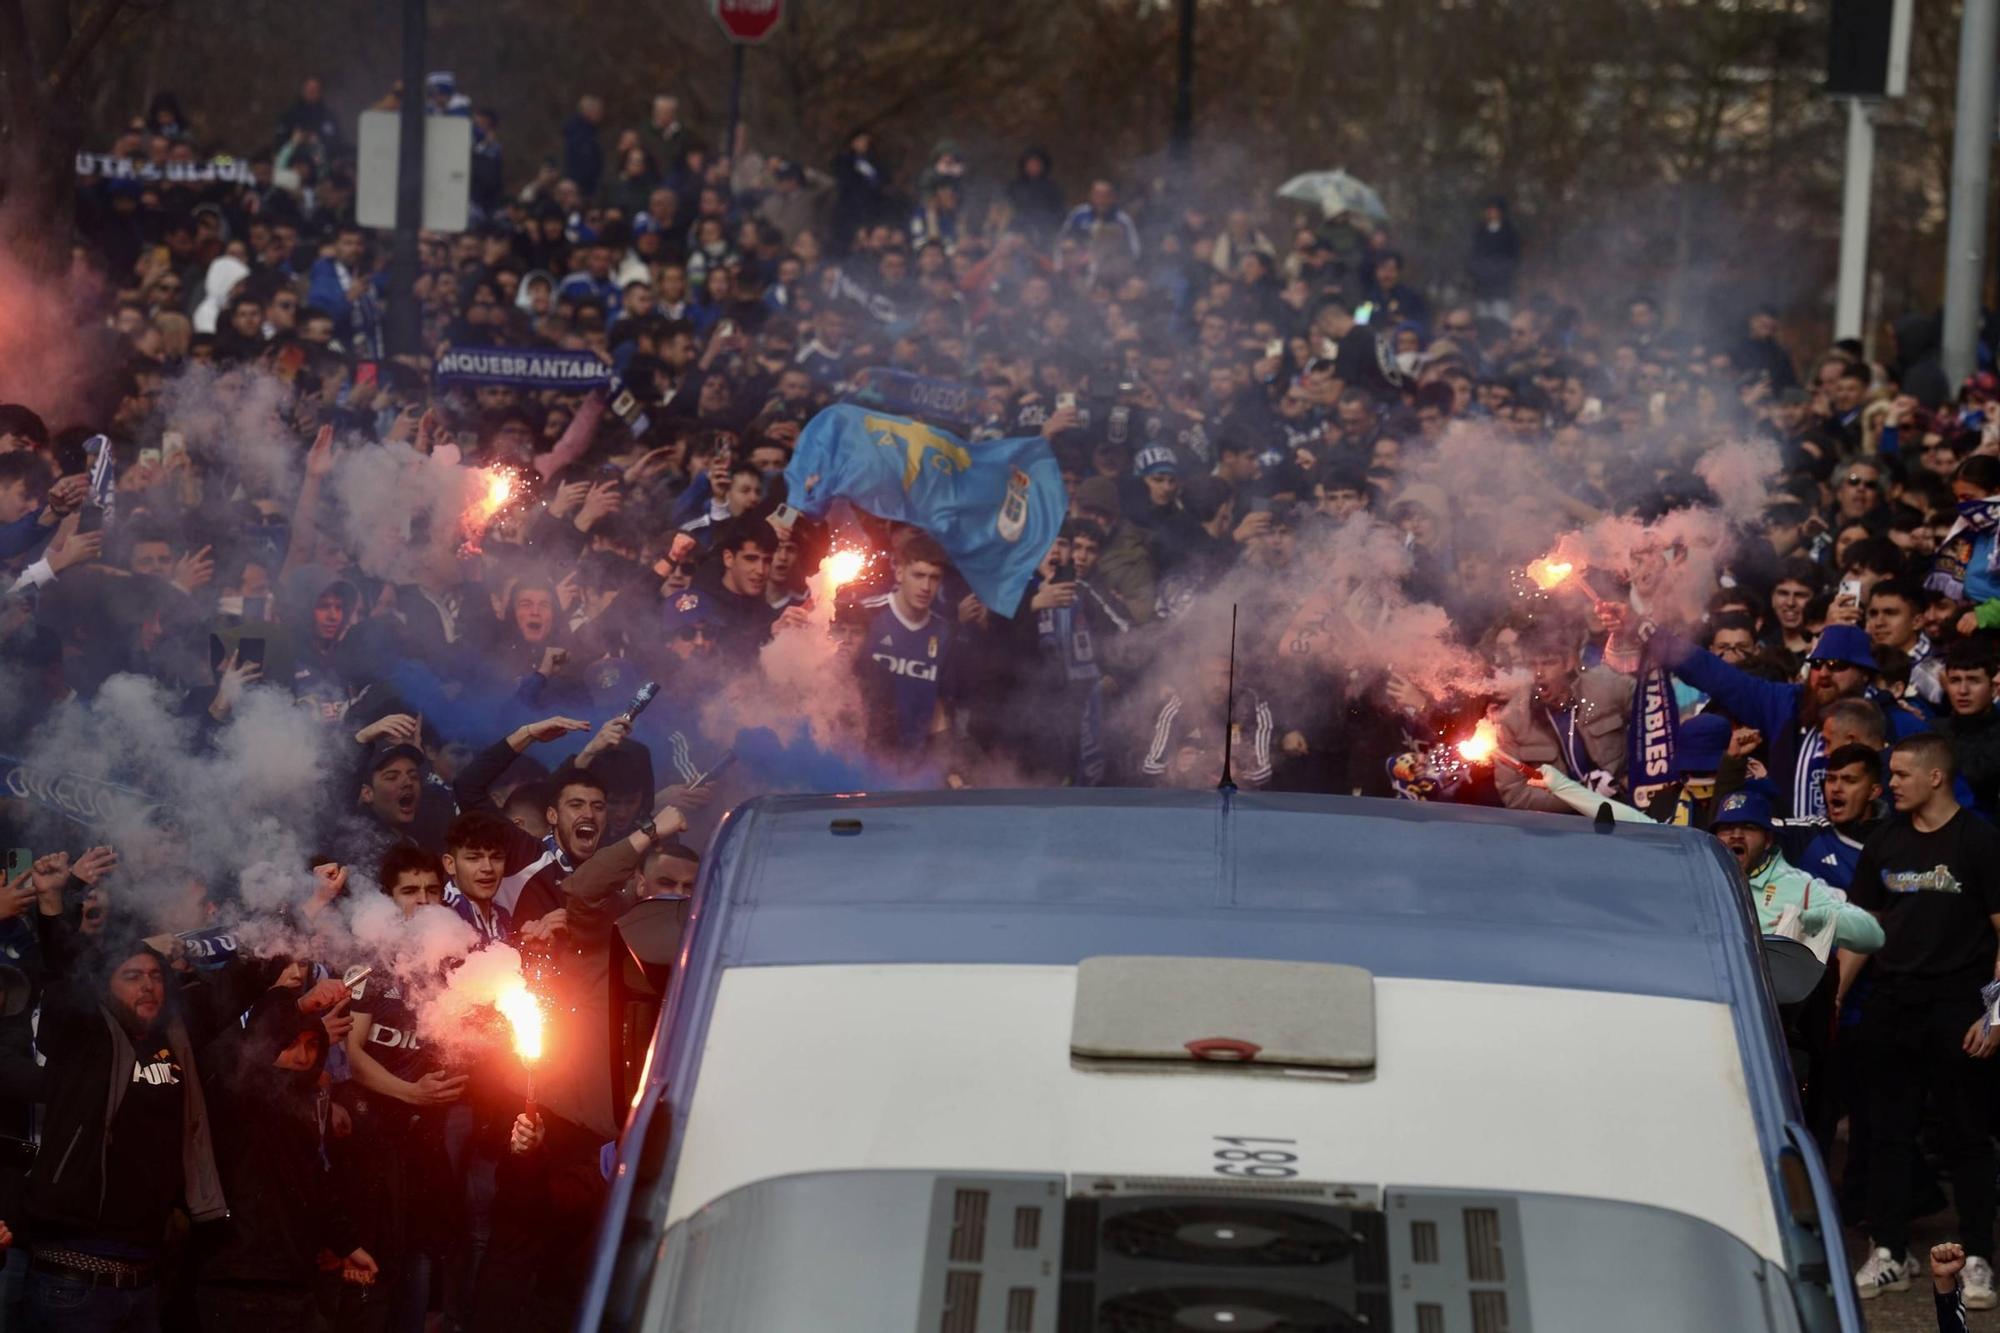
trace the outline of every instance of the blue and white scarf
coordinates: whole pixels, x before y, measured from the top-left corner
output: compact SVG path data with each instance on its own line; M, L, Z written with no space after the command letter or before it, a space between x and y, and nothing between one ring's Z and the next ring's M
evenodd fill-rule
M2000 526L2000 495L1958 503L1958 519L1940 544L1925 586L1955 599L1965 597L1965 578L1972 549L1980 536L1993 534ZM1989 544L1985 571L1990 575L2000 576L2000 539ZM1965 539L1964 552L1961 556L1956 549L1961 538Z

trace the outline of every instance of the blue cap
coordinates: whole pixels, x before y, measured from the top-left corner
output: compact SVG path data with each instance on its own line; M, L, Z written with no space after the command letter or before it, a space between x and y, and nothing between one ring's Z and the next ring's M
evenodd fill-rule
M1179 460L1171 447L1160 445L1152 445L1139 450L1134 461L1134 471L1139 477L1171 473L1177 475L1180 470Z
M1861 628L1851 625L1830 625L1825 628L1807 655L1808 662L1825 661L1853 665L1873 672L1878 670L1869 638Z
M1733 728L1727 717L1712 713L1702 713L1683 722L1679 728L1675 756L1676 767L1680 775L1715 773L1721 766Z
M676 594L667 600L663 615L663 625L668 634L674 634L683 629L700 626L713 627L719 623L720 617L711 594L690 588Z
M1769 799L1756 791L1740 790L1728 795L1709 823L1712 830L1731 825L1748 825L1760 828L1768 832L1775 831Z

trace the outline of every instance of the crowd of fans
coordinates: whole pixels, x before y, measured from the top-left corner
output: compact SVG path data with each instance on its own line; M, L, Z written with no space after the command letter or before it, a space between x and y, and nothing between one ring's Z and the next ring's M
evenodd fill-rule
M1845 342L1798 358L1767 307L1728 329L1677 329L1651 295L1588 308L1520 291L1520 245L1501 200L1479 206L1460 255L1404 256L1388 219L1136 182L1063 180L1051 153L1032 148L996 180L949 141L901 172L858 130L825 170L706 141L665 94L614 138L595 96L564 124L562 158L510 180L497 117L434 75L430 110L474 119L473 227L423 238L415 287L391 287L386 238L354 224L354 151L312 82L241 173L167 172L213 157L168 95L108 151L145 169L79 178L75 298L46 327L106 371L84 410L0 404L0 531L13 855L0 899L6 1128L21 1155L0 1177L0 1213L18 1238L5 1300L35 1328L560 1326L580 1273L617 1117L608 1079L556 1069L531 1114L511 1051L451 1059L421 1034L446 969L354 943L358 900L385 896L412 931L449 910L476 942L520 947L563 1012L601 1012L608 924L637 901L693 895L700 837L724 806L763 791L823 783L1245 786L1646 817L1711 828L1740 863L1761 921L1830 957L1825 986L1789 1020L1809 1115L1829 1144L1845 1118L1848 1214L1874 1238L1862 1295L1909 1286L1908 1226L1938 1203L1928 1159L1944 1162L1962 1222L1965 1304L1994 1306L1989 983L2000 977L2000 713L2000 378L1943 381L1932 319L1903 322L1883 358ZM932 535L851 511L821 523L789 506L786 467L805 424L882 368L970 390L960 438L1043 437L1065 479L1069 517L1016 608L982 605ZM38 742L127 692L148 680L195 749L244 766L273 699L311 720L318 779L291 898L259 917L233 858L190 833L168 776L116 752L67 756ZM444 380L438 356L465 348L585 351L616 371L610 391ZM1644 782L1629 769L1640 684L1671 672L1672 765ZM88 785L148 798L145 838L122 840L75 804ZM1521 573L1571 532L1577 552L1618 550L1548 588ZM402 301L420 306L423 354L392 354L383 332ZM444 471L469 479L440 509L394 503ZM872 557L839 593L816 579L836 546ZM1489 721L1501 762L1468 763L1455 744ZM774 652L810 662L812 690L778 675ZM1549 264L1560 290L1602 298Z

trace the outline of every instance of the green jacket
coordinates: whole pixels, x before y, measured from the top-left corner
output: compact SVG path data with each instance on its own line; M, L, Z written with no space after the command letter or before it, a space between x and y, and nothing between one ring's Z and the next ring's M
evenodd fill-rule
M1156 606L1156 573L1153 558L1144 532L1130 521L1121 519L1114 527L1104 543L1092 577L1092 582L1111 588L1136 623L1146 623L1154 618Z
M1833 945L1859 953L1871 953L1881 949L1885 938L1881 925L1871 913L1847 901L1843 892L1788 863L1775 846L1764 862L1748 878L1762 931L1773 931L1787 906L1800 908L1800 926L1809 937L1824 929L1830 912L1835 924ZM1551 793L1584 815L1593 815L1600 806L1610 805L1614 819L1623 822L1654 822L1648 815L1629 804L1599 796L1551 765L1543 764L1540 771Z
M1763 862L1748 878L1761 929L1769 933L1776 926L1786 906L1800 908L1800 926L1809 937L1824 929L1830 913L1834 924L1833 945L1859 953L1873 953L1882 947L1885 937L1881 926L1872 913L1847 901L1845 895L1827 883L1789 864L1775 847Z

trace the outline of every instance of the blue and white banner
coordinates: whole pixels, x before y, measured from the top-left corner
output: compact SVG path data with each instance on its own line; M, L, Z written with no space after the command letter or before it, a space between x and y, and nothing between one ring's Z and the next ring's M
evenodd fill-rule
M936 427L909 418L840 403L822 410L805 426L785 475L791 503L809 516L820 517L839 498L880 517L921 527L941 544L982 603L1001 616L1012 617L1032 575L1060 531L1068 505L1059 468L1046 440L1038 436L969 443Z
M449 348L435 359L434 378L441 385L500 385L533 390L585 390L611 386L614 376L614 368L589 351L528 348Z
M1670 783L1680 778L1678 762L1679 717L1671 674L1654 649L1655 637L1641 652L1633 707L1628 722L1628 788L1636 798L1642 790Z
M885 367L871 367L858 372L846 400L869 408L933 421L947 425L976 426L985 413L985 392L980 386L962 381L931 377Z
M182 183L231 182L253 185L254 176L250 160L221 155L204 162L170 162L160 165L107 154L80 152L75 156L75 171L78 176L111 179Z
M158 803L146 794L124 786L32 764L10 756L0 755L0 785L6 796L35 803L86 825L99 826L130 820L153 809Z
M194 968L203 971L214 971L222 969L242 952L242 942L232 929L220 927L212 927L178 933L176 937L183 945L183 955Z

